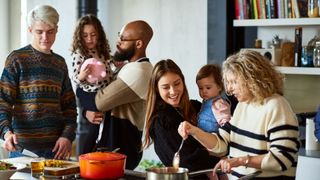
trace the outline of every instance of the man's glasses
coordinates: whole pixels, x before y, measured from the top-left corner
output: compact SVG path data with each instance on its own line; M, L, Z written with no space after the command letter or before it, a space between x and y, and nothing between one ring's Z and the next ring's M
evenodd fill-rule
M119 31L118 34L118 40L122 42L125 41L136 41L140 39L127 39L123 37L120 33Z

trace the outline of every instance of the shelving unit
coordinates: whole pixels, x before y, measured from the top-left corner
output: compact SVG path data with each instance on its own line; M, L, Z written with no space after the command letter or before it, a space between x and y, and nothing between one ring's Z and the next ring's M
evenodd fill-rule
M235 20L233 21L233 25L236 27L263 26L309 26L320 25L320 18L292 18L290 19L251 19L239 20Z
M320 75L320 68L310 67L285 67L277 66L277 69L281 72L285 74L289 74L304 75Z
M289 40L294 41L294 27L299 26L303 26L303 44L307 44L307 43L314 35L319 34L320 18L292 18L290 19L254 19L234 20L233 23L235 27L258 27L258 37L263 40L264 46L268 40L272 39L274 34L278 34L282 37ZM281 72L285 74L308 75L320 75L320 68L295 67L277 67Z
M320 68L310 67L291 67L277 66L277 69L281 72L286 76L285 80L284 95L288 100L292 107L295 112L312 112L316 110L320 103L320 97L318 91L320 88L320 83L316 83L320 81ZM320 18L295 18L290 19L257 19L235 20L233 21L234 27L257 27L257 38L262 39L262 48L268 48L268 43L273 39L275 35L278 35L282 40L294 42L294 32L295 28L299 26L302 27L302 46L307 45L308 43L315 35L320 36Z

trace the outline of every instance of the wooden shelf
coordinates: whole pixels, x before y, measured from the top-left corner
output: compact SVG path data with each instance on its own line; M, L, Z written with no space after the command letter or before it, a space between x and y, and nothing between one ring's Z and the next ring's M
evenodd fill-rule
M239 27L258 26L309 26L320 25L320 18L283 18L281 19L253 19L235 20L234 19L233 24L235 27Z
M320 75L320 68L310 67L285 67L277 66L277 69L281 72L285 74L289 74L306 75Z

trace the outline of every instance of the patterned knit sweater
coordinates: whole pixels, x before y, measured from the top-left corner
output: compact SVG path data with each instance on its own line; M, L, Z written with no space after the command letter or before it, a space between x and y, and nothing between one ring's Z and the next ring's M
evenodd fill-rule
M74 140L76 127L76 104L74 95L68 74L68 70L64 58L52 52L52 54L45 54L33 49L31 44L18 50L13 51L7 58L1 78L0 87L0 129L1 139L8 130L13 131L18 137L18 143L24 147L32 150L51 149L54 147L56 140L60 137L65 137L72 141Z
M213 152L224 152L228 150L228 144L229 146L229 157L239 157L248 155L252 156L259 155L265 155L260 166L263 173L257 177L273 179L294 179L296 170L298 151L300 146L298 138L299 137L298 122L288 102L281 96L276 94L268 98L266 98L263 105L239 102L231 119L228 124L219 129L217 146L212 149ZM241 166L233 169L233 179L237 179L244 175L257 171L257 169Z

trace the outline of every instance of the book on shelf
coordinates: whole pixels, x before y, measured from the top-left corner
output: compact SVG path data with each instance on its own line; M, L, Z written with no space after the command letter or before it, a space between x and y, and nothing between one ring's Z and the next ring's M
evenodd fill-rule
M308 17L308 0L297 0L299 10L300 14L300 17Z
M253 0L253 14L254 12L253 16L254 14L254 19L259 19L258 9L258 5L257 2L258 4L257 0Z
M270 18L277 18L277 13L276 0L270 0Z
M283 6L284 12L284 18L288 18L289 17L288 6L288 0L284 0L284 8ZM291 0L289 0L289 1L290 1Z
M293 18L292 11L292 4L291 0L288 0L287 8L288 10L288 17L285 18Z
M300 18L300 14L298 6L297 0L290 0L292 1L292 5L293 13L295 17L296 18Z
M307 10L308 0L234 0L235 6L235 19L262 19L285 18L296 18L307 17L308 10L307 12Z
M277 0L277 9L278 15L277 13L278 18L285 18L284 2L284 0Z
M265 2L266 14L266 19L270 19L271 17L271 11L270 4L270 0L266 0Z
M235 9L235 19L241 19L240 14L239 4L239 0L234 0L235 6L234 5Z
M261 19L266 19L266 5L265 1L267 0L260 0L260 6L261 4L260 9L261 14L259 15L261 15L260 18Z
M247 12L251 9L248 1L250 0L234 0L235 6L234 5L235 9L235 18L238 19L249 19L252 18L248 15L251 13Z

